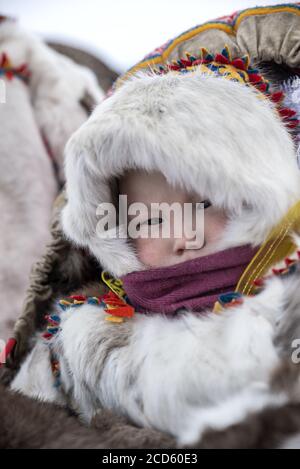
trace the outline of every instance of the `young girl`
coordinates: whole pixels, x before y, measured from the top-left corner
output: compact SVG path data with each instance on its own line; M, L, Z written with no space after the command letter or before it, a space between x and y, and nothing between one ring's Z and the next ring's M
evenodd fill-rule
M138 425L157 428L176 437L179 444L195 444L207 428L225 428L268 406L282 406L288 399L287 393L274 391L271 377L284 358L291 355L291 336L285 333L287 323L295 322L294 333L299 325L298 301L297 239L293 233L299 229L300 175L292 138L280 117L266 81L261 76L252 86L249 77L253 72L246 59L243 73L233 66L189 56L181 65L166 68L159 73L141 73L127 81L97 108L87 122L73 135L66 148L67 200L62 219L65 234L75 243L88 247L106 272L103 277L112 291L104 297L76 297L60 303L64 310L51 318L53 338L37 336L35 345L12 384L12 388L40 399L71 406L88 422L103 407L113 409ZM191 221L191 234L175 235L178 219L172 217L168 209L175 202L180 209L189 203L191 210L184 221ZM294 275L274 275L265 281L264 288L258 291L260 277L269 275L272 267L292 255L287 264L294 266ZM197 239L197 202L204 217L201 236ZM111 208L105 228L98 216L103 214L103 206ZM119 203L119 195L126 196L128 204L125 211ZM137 219L131 209L137 202L142 207ZM167 205L156 213L151 205L163 202ZM160 236L165 223L170 229L169 237ZM227 59L230 53L226 47L222 53ZM149 227L154 231L147 237Z

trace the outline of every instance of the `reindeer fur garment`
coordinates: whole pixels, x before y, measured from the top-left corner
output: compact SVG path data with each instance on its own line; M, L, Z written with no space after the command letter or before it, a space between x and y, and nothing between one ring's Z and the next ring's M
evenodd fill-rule
M139 426L158 430L174 438L177 446L209 445L208 433L221 433L232 429L230 444L238 446L236 429L252 428L253 441L258 442L260 417L270 422L272 412L291 412L291 408L299 404L299 373L297 365L292 361L294 341L300 338L299 295L300 270L297 266L296 273L285 278L272 276L258 295L245 297L242 304L217 314L209 310L200 314L187 311L175 319L159 315L142 315L137 311L133 318L118 324L106 322L103 306L87 304L61 312L60 330L48 345L38 332L33 347L11 385L12 390L43 401L69 407L79 415L85 424L91 424L100 409L110 409ZM67 202L62 215L64 234L76 245L88 249L104 269L117 277L144 268L132 246L126 239L101 238L96 235L96 208L99 203L113 201L116 194L112 182L127 169L137 168L161 171L169 183L199 193L203 190L214 206L229 211L229 222L218 246L219 250L250 243L254 248L260 246L293 205L300 200L300 175L293 141L271 102L249 87L223 79L198 73L178 75L171 73L162 76L140 73L124 84L97 108L85 124L73 134L66 148ZM50 364L51 355L58 357L60 364L60 385L56 387ZM289 421L289 430L297 439L298 423ZM277 440L273 434L272 445L290 445L291 441ZM299 250L299 238L291 233ZM277 437L281 428L276 427Z

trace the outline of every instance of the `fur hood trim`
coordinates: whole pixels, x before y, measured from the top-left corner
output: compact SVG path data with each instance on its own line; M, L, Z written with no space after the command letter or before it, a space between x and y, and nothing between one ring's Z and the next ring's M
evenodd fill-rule
M209 198L214 205L227 210L230 218L219 248L223 249L250 243L254 246L260 245L266 238L272 227L280 221L290 206L300 198L300 174L297 164L295 147L291 136L283 124L273 103L252 87L236 82L198 72L181 74L171 71L163 75L141 72L131 78L110 97L98 106L90 118L71 138L66 147L67 204L63 212L63 225L66 235L77 244L88 247L105 269L118 276L144 268L127 239L107 239L98 237L96 233L97 216L96 211L98 204L114 200L113 182L128 168L141 168L147 170L158 170L163 173L169 183L196 192Z

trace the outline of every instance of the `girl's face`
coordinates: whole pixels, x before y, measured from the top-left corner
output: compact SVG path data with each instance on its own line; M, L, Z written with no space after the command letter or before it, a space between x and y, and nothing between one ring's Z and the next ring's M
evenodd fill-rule
M198 194L186 192L169 185L162 173L157 171L147 172L143 170L131 170L124 173L119 182L119 194L127 196L127 208L133 203L140 202L149 209L142 209L139 213L138 227L142 236L151 228L151 232L154 236L140 237L132 239L140 261L150 267L162 267L172 265L216 252L218 243L226 224L227 218L225 212L212 206L204 194L201 199ZM155 209L150 212L150 204L166 202L168 208L175 202L179 203L182 209L182 218L178 219L166 208L159 210ZM204 227L202 223L200 228L203 232L201 237L202 243L195 243L192 249L190 242L196 239L197 228L199 227L196 204L198 202L204 202L204 209L202 213L204 217ZM162 229L169 223L169 237L162 236ZM187 203L191 204L189 213L184 211L184 207ZM184 229L178 230L177 222L183 222ZM128 224L136 215L128 215Z

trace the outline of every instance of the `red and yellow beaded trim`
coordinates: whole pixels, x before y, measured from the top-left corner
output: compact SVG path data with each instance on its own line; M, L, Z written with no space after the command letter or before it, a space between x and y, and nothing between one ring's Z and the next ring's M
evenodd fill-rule
M247 86L253 86L259 93L258 97L265 97L271 100L274 104L283 122L288 128L292 129L298 126L299 122L296 111L283 106L284 92L280 91L270 92L270 82L262 76L257 69L250 65L250 56L246 55L232 59L231 51L226 43L221 53L212 54L206 48L202 47L199 50L199 55L193 55L188 52L185 53L185 57L157 67L153 69L154 73L161 74L165 74L170 71L174 71L180 73L184 73L200 71L208 75L217 75L232 81L243 83Z

